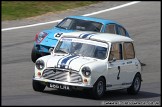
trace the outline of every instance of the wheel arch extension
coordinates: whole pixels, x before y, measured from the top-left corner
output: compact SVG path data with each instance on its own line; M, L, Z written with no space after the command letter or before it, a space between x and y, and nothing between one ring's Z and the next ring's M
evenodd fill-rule
M139 75L139 76L141 80L141 82L142 80L143 82L142 77L140 72L137 72L134 77L137 75Z
M106 80L105 76L101 75L103 76L101 76L96 80L94 84L96 84L97 81L101 78L103 78L105 82L106 85Z

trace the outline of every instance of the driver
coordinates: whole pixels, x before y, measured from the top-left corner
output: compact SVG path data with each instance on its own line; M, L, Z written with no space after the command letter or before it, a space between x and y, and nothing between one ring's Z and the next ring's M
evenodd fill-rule
M72 46L72 53L79 54L80 50L82 46L82 44L80 43L73 43Z

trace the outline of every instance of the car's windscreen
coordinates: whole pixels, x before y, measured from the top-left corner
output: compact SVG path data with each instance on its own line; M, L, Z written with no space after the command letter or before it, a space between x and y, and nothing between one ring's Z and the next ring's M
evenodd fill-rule
M89 31L100 32L102 27L102 24L97 22L85 20L77 19L69 18L67 18L65 19L59 23L56 27L64 29L73 30L85 31Z
M56 47L55 49L55 53L65 53L69 54L82 56L85 57L90 57L100 59L105 59L107 57L107 53L108 45L105 43L97 42L95 41L91 42L87 40L83 41L85 42L78 40L80 41L69 39L64 39L60 41L59 42Z

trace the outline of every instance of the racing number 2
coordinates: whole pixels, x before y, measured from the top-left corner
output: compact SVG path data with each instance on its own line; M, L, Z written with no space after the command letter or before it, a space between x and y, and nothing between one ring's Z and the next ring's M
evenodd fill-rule
M119 70L117 77L117 81L118 80L120 79L119 74L120 76L120 66L118 66L118 70Z

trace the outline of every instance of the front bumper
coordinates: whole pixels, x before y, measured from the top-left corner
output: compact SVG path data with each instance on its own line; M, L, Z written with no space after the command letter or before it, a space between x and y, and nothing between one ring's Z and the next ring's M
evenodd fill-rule
M50 54L49 51L49 50L51 47L38 44L34 45L34 46L37 53L45 53Z
M39 53L49 53L49 49L55 47L56 44L58 40L57 39L53 39L46 37L46 39L45 37L43 41L40 42L42 43L37 43L35 40L34 44L35 50Z
M33 80L43 82L46 84L51 83L63 85L67 85L72 87L76 87L87 88L92 88L94 87L90 85L86 85L82 83L74 83L64 82L51 80L47 79L37 78L33 78Z

